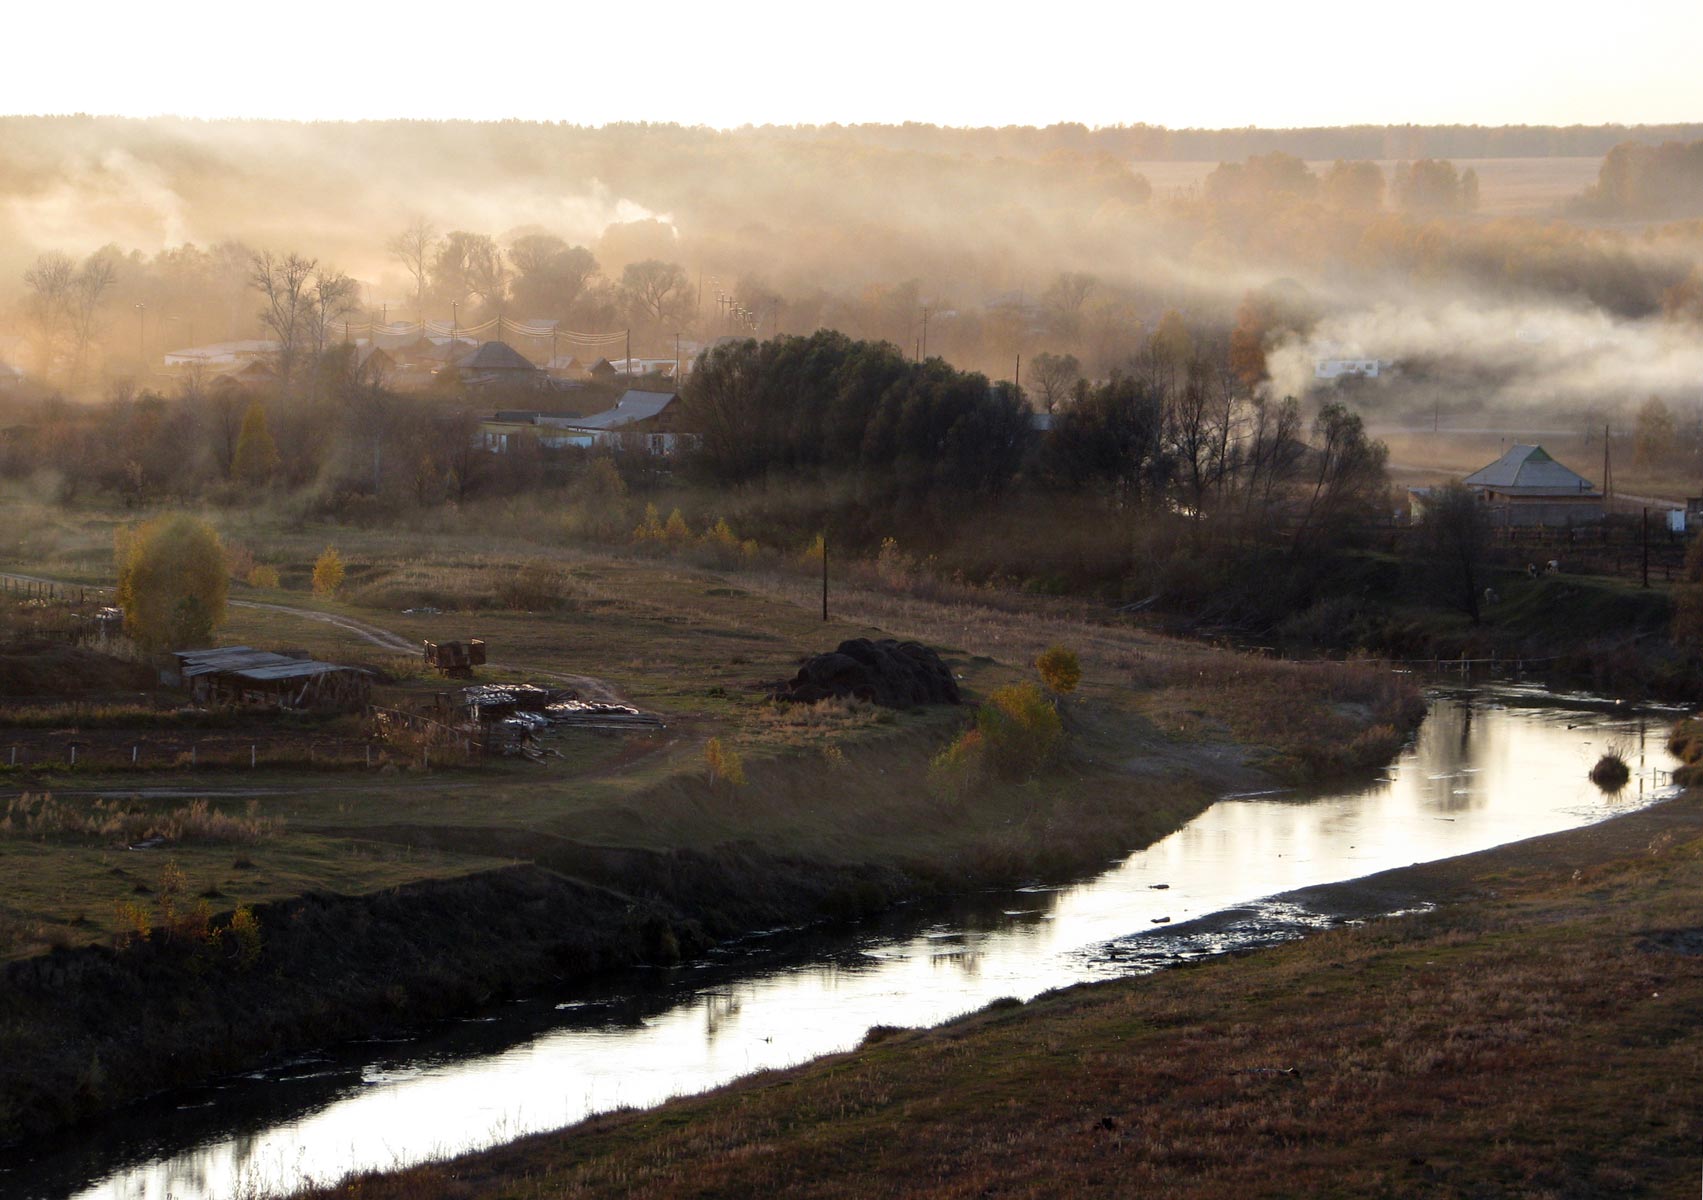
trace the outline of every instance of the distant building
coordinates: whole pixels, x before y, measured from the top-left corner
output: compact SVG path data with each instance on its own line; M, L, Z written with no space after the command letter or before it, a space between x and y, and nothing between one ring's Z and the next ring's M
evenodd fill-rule
M1552 458L1540 445L1516 445L1496 461L1465 477L1462 482L1487 509L1495 526L1564 526L1601 520L1605 513L1604 498L1592 482ZM1433 488L1410 489L1411 510L1415 521L1422 521Z
M695 437L675 429L678 394L673 392L626 391L611 409L584 417L522 411L505 411L480 424L480 445L493 452L504 452L515 437L535 437L541 447L554 449L574 447L588 449L600 446L640 450L653 455L670 456L696 443Z
M1346 377L1357 378L1376 378L1393 364L1382 360L1357 358L1327 358L1315 360L1315 378L1321 380L1335 380Z
M249 339L216 343L169 351L164 356L164 364L168 367L182 368L194 366L219 367L238 365L275 356L280 348L279 343L269 339Z
M509 386L542 386L546 379L544 373L516 350L501 341L488 341L479 346L477 350L457 363L463 382L470 387Z

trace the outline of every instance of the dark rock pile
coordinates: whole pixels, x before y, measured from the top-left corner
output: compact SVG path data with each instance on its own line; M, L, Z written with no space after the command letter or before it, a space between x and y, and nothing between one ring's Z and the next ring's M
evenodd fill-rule
M832 697L849 697L889 707L901 708L929 704L960 704L960 697L954 677L936 652L918 643L857 638L842 642L834 652L815 656L806 661L793 679L775 691L775 699L811 703Z

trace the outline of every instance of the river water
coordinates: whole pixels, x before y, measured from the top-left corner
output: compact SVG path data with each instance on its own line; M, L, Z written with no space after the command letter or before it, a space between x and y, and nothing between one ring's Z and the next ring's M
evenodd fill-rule
M1281 893L1474 851L1607 818L1665 796L1671 760L1663 746L1672 713L1630 713L1612 704L1517 686L1439 691L1413 745L1370 785L1320 794L1279 792L1226 796L1174 834L1079 885L975 896L948 908L898 912L857 931L753 937L681 968L630 973L553 997L513 1004L405 1041L357 1043L138 1106L89 1131L0 1158L0 1193L10 1196L74 1196L110 1200L194 1200L283 1191L365 1169L393 1167L567 1125L592 1114L704 1090L737 1077L854 1047L872 1025L933 1025L1007 996L1025 1000L1049 989L1156 969L1183 958L1294 936L1341 917L1275 898ZM1626 757L1634 778L1618 795L1605 796L1586 777L1591 764L1611 746ZM1180 923L1227 912L1226 919L1177 930Z

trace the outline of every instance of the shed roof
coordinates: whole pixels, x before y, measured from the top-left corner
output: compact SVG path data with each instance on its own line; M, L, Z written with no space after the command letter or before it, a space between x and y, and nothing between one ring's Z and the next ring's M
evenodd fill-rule
M570 428L598 430L608 430L635 423L655 417L677 398L677 393L627 390L613 407L603 412L587 416L562 419L553 422Z
M1595 494L1596 488L1590 481L1552 458L1540 445L1515 445L1499 459L1465 478L1463 482L1470 487L1479 487L1512 494L1539 496L1562 495L1573 496Z
M214 674L229 674L255 681L271 681L320 675L343 671L361 671L357 668L305 659L299 659L246 646L238 646L206 650L173 652L179 662L182 675L187 679Z

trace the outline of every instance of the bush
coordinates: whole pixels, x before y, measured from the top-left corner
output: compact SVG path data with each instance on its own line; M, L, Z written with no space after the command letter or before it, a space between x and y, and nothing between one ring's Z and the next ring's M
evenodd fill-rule
M992 768L1004 779L1022 779L1030 777L1057 753L1063 738L1062 723L1056 710L1035 684L1023 683L997 689L977 712L977 728Z
M981 771L985 761L984 740L978 729L970 729L931 760L929 774L930 789L941 799L955 801L962 798Z
M705 762L709 769L712 782L725 782L733 786L742 786L746 781L741 757L735 750L723 746L720 737L711 737L706 744L704 752Z
M313 592L317 595L326 596L335 596L341 588L345 577L345 562L335 547L327 547L316 561L313 572L312 581Z
M1042 652L1035 661L1035 666L1045 686L1055 693L1064 694L1073 691L1080 682L1082 673L1079 659L1075 652L1059 645L1054 645Z
M274 566L264 565L255 565L249 571L246 578L248 586L255 588L277 589L280 585L280 578L278 570Z
M217 535L208 524L184 514L151 521L138 528L120 529L115 543L118 566L117 601L124 611L126 632L147 650L174 646L204 646L210 644L213 629L224 622L229 587L225 555Z

